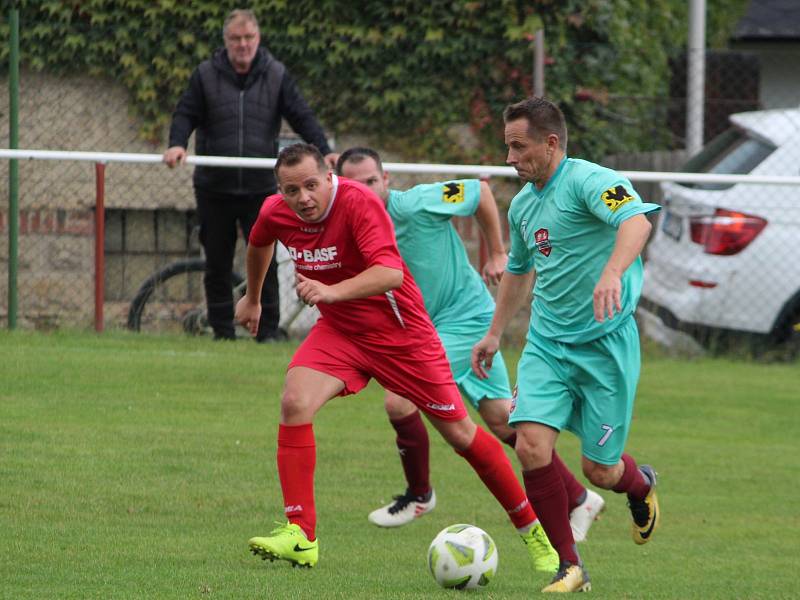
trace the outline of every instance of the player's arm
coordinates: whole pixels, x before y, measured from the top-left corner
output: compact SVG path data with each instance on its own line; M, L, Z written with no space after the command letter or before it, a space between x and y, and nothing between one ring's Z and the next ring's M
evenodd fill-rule
M306 277L298 273L296 277L296 287L297 295L307 304L312 306L321 303L327 304L375 296L400 287L403 282L403 271L398 269L379 265L373 265L357 275L332 285L326 285L318 281Z
M247 282L246 294L237 303L235 313L235 320L247 328L252 335L256 335L261 312L260 302L262 286L275 249L275 242L262 246L257 246L251 243L247 245L246 258Z
M623 274L641 252L650 234L652 226L644 214L637 214L625 220L619 227L613 251L605 266L593 293L594 316L597 321L602 322L607 314L609 319L613 318L615 310L621 312L621 278Z
M536 273L534 269L527 273L517 274L506 272L500 282L497 295L495 312L489 329L484 337L473 347L472 356L472 369L482 379L488 377L487 370L491 368L494 356L498 351L502 335L510 321L526 301L535 281Z
M502 237L499 213L494 196L488 183L481 180L480 187L480 195L475 217L487 242L489 255L486 263L482 269L482 275L487 284L496 284L500 282L507 264L507 256Z

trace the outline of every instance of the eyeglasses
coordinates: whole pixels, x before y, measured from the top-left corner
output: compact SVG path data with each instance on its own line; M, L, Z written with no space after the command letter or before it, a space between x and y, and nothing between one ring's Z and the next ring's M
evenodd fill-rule
M228 42L235 43L239 43L243 41L248 43L256 40L258 34L246 34L241 36L233 35L226 35L225 37Z

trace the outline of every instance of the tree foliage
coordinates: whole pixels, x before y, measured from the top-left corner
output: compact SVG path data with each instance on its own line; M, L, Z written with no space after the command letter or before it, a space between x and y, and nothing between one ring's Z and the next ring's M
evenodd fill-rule
M301 89L327 128L335 133L356 132L374 135L384 144L403 149L408 157L433 160L497 160L503 155L501 108L532 93L533 32L542 27L546 32L546 94L564 108L571 130L571 153L597 159L610 149L650 147L662 124L654 116L668 89L668 55L686 44L686 2L682 0L408 0L351 2L344 0L252 0L250 6L260 18L263 40L298 79ZM20 0L22 64L31 69L59 73L87 73L121 82L131 93L132 109L144 121L143 135L161 141L175 103L195 66L222 43L221 26L225 16L239 2L200 0ZM745 0L711 0L709 21L717 32L729 29L746 4ZM483 142L477 153L453 141L449 127L467 122ZM3 29L0 51L7 56L7 29Z

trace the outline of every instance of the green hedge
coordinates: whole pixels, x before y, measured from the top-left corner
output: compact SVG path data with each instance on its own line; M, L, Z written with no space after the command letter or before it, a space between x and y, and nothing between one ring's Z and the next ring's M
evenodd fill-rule
M412 1L254 0L251 5L261 20L262 36L274 54L288 65L326 128L334 133L363 132L415 159L500 161L504 155L500 114L504 106L531 93L532 32L542 26L546 32L546 94L564 108L571 128L570 153L597 159L609 150L650 148L664 130L656 109L667 93L669 53L684 47L686 38L686 0L576 0ZM113 78L130 90L133 111L143 120L143 136L162 142L171 112L194 67L220 45L222 19L239 3L202 0L23 0L2 5L16 4L20 10L22 58L24 67L58 73L82 72ZM710 0L709 30L722 40L745 6L747 0ZM483 142L477 151L456 143L448 127L467 122ZM2 29L0 48L4 64L7 56L7 28Z

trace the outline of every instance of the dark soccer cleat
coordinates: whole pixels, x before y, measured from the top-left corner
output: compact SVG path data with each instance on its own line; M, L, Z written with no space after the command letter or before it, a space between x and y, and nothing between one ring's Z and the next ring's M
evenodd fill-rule
M582 565L577 565L566 562L562 562L558 571L550 584L540 590L544 593L554 593L587 592L591 590L591 583L588 574Z
M633 521L632 526L632 534L634 542L640 545L648 542L657 528L659 524L661 516L656 491L656 478L657 474L651 465L641 465L639 469L651 483L649 492L643 500L638 500L628 497L628 505L630 509Z

